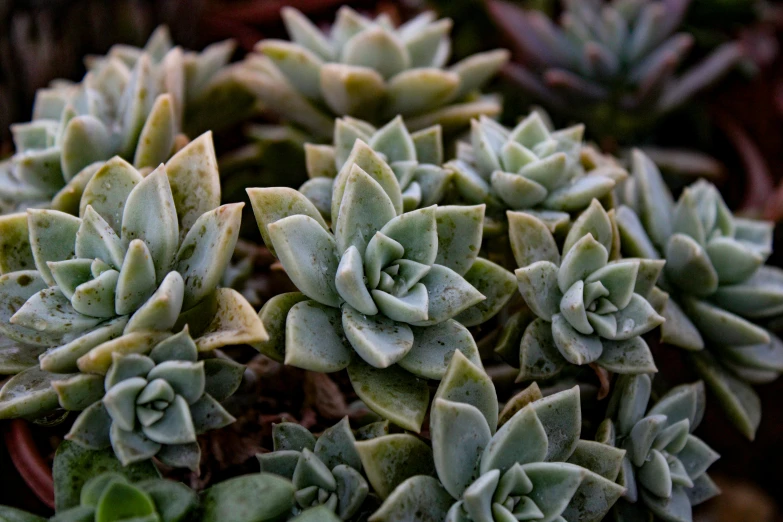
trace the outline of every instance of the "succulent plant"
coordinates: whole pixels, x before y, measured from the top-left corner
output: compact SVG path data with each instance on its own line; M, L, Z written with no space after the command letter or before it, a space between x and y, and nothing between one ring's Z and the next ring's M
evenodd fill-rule
M277 474L292 480L296 489L294 515L313 507L323 505L342 520L350 520L359 512L369 492L369 487L361 472L361 461L355 446L356 440L346 417L328 429L317 439L305 428L295 423L286 422L273 426L274 452L257 455L262 471Z
M400 116L378 129L368 123L348 117L336 119L333 145L306 144L305 149L308 179L298 190L311 200L327 221L331 215L331 203L334 181L348 159L357 138L366 143L388 163L398 180L402 192L403 210L409 211L439 203L447 189L451 179L451 173L442 167L444 157L441 126L436 125L414 133L409 132Z
M607 412L608 418L599 427L597 440L605 444L615 445L626 450L618 482L627 492L614 508L614 520L621 522L657 519L669 522L692 522L692 507L720 493L719 489L706 473L710 465L720 457L700 439L692 434L702 420L706 401L704 386L702 382L677 386L665 394L648 410L651 388L650 375L620 375L612 394Z
M430 421L432 449L430 454L438 480L424 474L405 477L407 471L401 461L406 436L410 447L422 443L410 435L391 435L356 444L371 484L386 501L369 519L373 522L404 520L443 520L447 522L502 522L514 520L571 521L599 521L624 492L624 488L615 483L625 452L606 444L580 440L581 422L580 396L578 386L543 398L535 384L523 392L523 399L515 401L516 412L498 427L498 406L494 386L488 375L456 351L434 398ZM417 518L424 511L430 516Z
M625 204L616 213L624 253L650 259L665 259L666 265L658 285L671 295L662 313L667 318L661 329L661 341L692 351L692 358L703 379L714 391L734 423L747 437L752 438L760 419L759 399L748 384L773 381L783 370L783 342L757 323L783 314L783 270L763 264L772 251L772 223L734 217L714 186L701 180L686 188L676 203L654 163L638 150L633 154L633 174L621 191Z
M614 210L606 211L596 199L576 220L560 248L546 224L531 214L520 212L508 212L510 240L516 261L522 267L515 271L520 292L532 314L515 314L506 326L507 335L502 335L496 351L520 368L519 380L545 379L557 375L568 363L576 365L596 364L610 371L621 373L645 373L657 371L649 348L641 335L662 324L664 319L647 299L656 300L652 294L664 264L661 260L619 258L620 239L616 229Z
M480 97L478 91L507 61L508 51L499 50L473 55L447 68L451 43L449 36L451 21L447 19L435 21L433 12L424 13L396 28L387 16L381 15L374 19L367 18L344 5L339 11L330 32L326 35L294 8L283 8L281 13L292 42L281 40L263 40L256 45L257 52L248 59L247 67L256 72L255 86L258 96L267 109L279 114L284 120L303 127L315 136L329 138L334 128L333 118L343 116L353 116L376 124L385 122L398 115L403 115L410 130L418 130L440 123L446 131L458 130L480 114L497 115L501 109L496 99Z
M184 484L164 479L150 479L132 484L123 474L108 472L93 477L82 487L79 505L57 513L49 522L131 521L136 522L184 522L198 505L198 495Z
M137 169L153 168L165 161L176 151L178 134L182 132L184 118L204 118L197 113L208 108L210 116L217 114L221 118L212 118L210 128L216 128L224 116L232 117L232 110L246 117L248 105L236 91L242 89L239 67L224 67L233 50L233 43L225 42L213 45L201 54L186 52L172 46L165 27L155 32L144 50L120 45L112 48L107 56L88 60L89 69L83 80L76 84L60 80L54 81L50 87L37 91L32 121L11 126L17 153L12 158L0 163L0 209L10 210L44 206L74 214L78 209L79 198L86 184L105 161L116 155L132 162Z
M299 192L284 188L247 189L265 243L275 253L300 293L281 294L267 302L259 313L270 335L270 341L255 346L270 357L307 370L333 372L347 368L356 393L372 409L405 428L418 431L428 403L427 379L441 379L451 352L461 350L480 365L476 344L466 327L480 324L498 312L514 291L512 274L495 264L477 257L481 242L484 206L432 206L404 213L401 188L392 168L369 145L358 139L334 182L331 209L331 231L315 206Z
M553 132L540 113L534 110L513 129L509 129L486 117L471 122L470 144L459 144L457 159L445 164L454 174L454 183L462 199L470 203L487 203L489 213L494 214L508 209L532 211L547 221L569 220L568 212L582 211L594 198L602 198L610 193L616 184L627 176L627 172L613 160L581 145L585 126L579 125Z
M13 341L10 348L41 353L40 365L8 382L0 394L0 417L29 416L44 404L21 390L33 385L52 402L53 390L41 383L76 371L105 374L112 362L112 353L148 353L152 347L188 323L199 351L206 352L225 345L264 341L266 334L253 308L234 290L217 288L236 244L243 203L219 206L220 194L217 168L210 134L204 134L146 177L120 158L111 159L91 179L81 200L81 219L55 210L32 210L1 218L6 240L22 243L15 250L2 249L2 264L12 270L0 277L0 299L7 304L0 315L0 334Z
M508 64L507 75L511 81L548 108L568 118L586 122L590 131L601 138L607 137L624 142L633 141L659 121L663 115L678 108L700 91L711 85L739 62L744 53L738 42L726 43L688 70L678 74L677 70L693 44L693 35L684 32L676 33L691 0L662 1L612 0L565 0L558 24L539 11L523 9L503 0L489 0L489 12L498 27L512 43L518 61Z
M168 466L198 470L201 454L196 435L226 426L236 420L219 404L238 388L242 375L242 366L226 360L204 361L198 361L198 349L186 330L157 344L147 355L114 353L112 363L105 377L95 375L97 382L103 381L105 393L101 399L87 407L76 420L66 438L90 449L98 450L111 446L120 462L125 465L155 457ZM61 402L67 403L68 398L85 394L87 378L53 382Z

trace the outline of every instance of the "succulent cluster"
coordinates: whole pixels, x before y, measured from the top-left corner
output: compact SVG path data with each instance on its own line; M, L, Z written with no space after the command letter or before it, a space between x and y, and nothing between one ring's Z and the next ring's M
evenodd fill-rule
M134 483L121 473L107 472L89 479L81 489L79 505L59 512L52 518L52 522L66 522L139 521L184 522L199 504L197 494L185 485L177 482L161 479L149 479Z
M772 223L734 217L714 186L704 181L699 181L686 188L676 202L654 163L640 151L633 151L633 174L621 191L625 205L617 210L617 220L624 252L641 258L666 260L659 286L671 296L661 314L667 319L660 330L663 342L691 351L694 363L708 385L712 387L735 424L747 437L752 438L760 419L760 404L749 383L764 383L775 379L783 370L783 343L762 325L764 321L783 314L783 271L763 264L772 252Z
M186 329L159 343L146 355L134 353L122 354L116 353L105 377L82 376L52 383L62 404L68 405L69 398L89 395L95 380L103 382L104 396L86 408L75 421L66 438L91 449L98 450L111 446L120 461L124 465L147 460L153 457L170 466L198 470L201 453L195 437L209 430L221 428L233 422L234 418L218 402L234 393L242 379L243 367L232 361L217 359L198 361L198 349Z
M513 520L564 520L577 521L600 520L624 492L625 488L615 483L625 452L605 444L580 440L581 420L579 389L574 388L543 398L535 384L514 403L515 411L498 427L498 404L493 383L484 372L456 351L434 398L430 422L432 449L409 435L388 435L357 444L371 484L386 501L369 519L373 522L404 520L443 520L447 522L503 522ZM401 456L402 437L411 437L407 444L412 447L422 444L434 470L437 478L432 478L422 463L410 471L411 477L399 476L399 467L390 461ZM397 475L384 473L388 468L396 468Z
M596 153L582 144L584 125L579 125L556 131L552 130L539 112L534 111L513 128L509 129L486 117L471 121L470 144L460 143L456 159L447 163L447 167L454 172L454 184L461 198L470 203L486 203L492 213L505 210L530 211L548 222L567 221L569 217L567 213L581 211L595 198L602 198L608 195L617 183L626 178L627 172L613 160Z
M120 45L113 47L105 57L87 59L88 72L80 83L57 80L50 87L37 92L31 122L11 126L17 153L10 159L0 163L0 210L44 207L74 213L79 209L79 198L87 183L105 161L116 154L129 161L139 170L153 168L165 161L182 145L183 120L200 118L199 109L215 110L230 118L245 117L249 109L239 93L242 89L240 68L226 66L235 46L231 41L215 44L201 53L185 52L172 44L166 28L162 27L153 34L144 49Z
M267 334L251 306L234 290L217 288L236 244L243 204L219 205L220 193L216 161L210 133L203 135L145 177L118 156L108 162L88 181L81 199L79 218L59 211L34 209L2 218L7 240L17 241L13 249L3 249L2 264L12 270L0 277L0 294L5 305L0 316L0 334L9 342L0 355L14 358L18 352L40 356L40 361L8 382L0 393L0 417L36 416L58 406L48 382L76 372L106 374L116 353L149 353L155 345L188 324L198 350L204 352L230 344L264 341Z
M615 519L620 522L650 519L652 515L661 520L673 522L692 521L692 507L720 493L719 489L705 472L719 455L692 433L702 420L706 401L703 383L688 384L673 388L648 409L651 390L651 378L647 375L620 376L615 386L608 408L608 417L599 428L597 438L600 442L627 450L617 482L627 489L623 498L615 505Z
M326 430L317 440L308 430L297 424L288 422L275 425L273 429L274 452L258 455L261 471L283 476L291 480L296 489L293 515L321 505L342 520L351 520L358 513L369 493L369 485L361 473L362 467L360 458L355 446L356 440L352 432L347 418L343 418L340 422Z
M441 379L451 352L459 349L480 365L476 344L466 327L482 323L497 312L513 293L513 276L503 268L477 256L481 244L484 206L431 206L404 213L401 187L392 167L368 145L357 138L333 185L330 229L316 207L298 191L281 188L247 189L263 237L301 293L284 294L267 301L260 313L271 340L257 346L262 353L295 366L313 371L333 372L347 368L356 392L369 406L405 428L418 431L428 405L428 391L425 379Z
M13 127L17 153L0 167L0 269L0 375L10 375L0 391L0 417L56 423L79 411L54 460L56 522L283 522L504 522L693 521L692 507L719 493L705 471L719 456L694 434L707 402L703 383L674 386L649 408L653 375L661 364L643 337L659 327L663 343L680 345L744 434L752 438L760 418L759 401L749 384L771 381L783 373L783 342L772 333L783 314L783 271L764 264L772 252L772 225L734 217L714 186L696 181L676 201L654 164L641 151L632 153L630 176L622 162L583 142L584 124L557 130L539 108L509 129L496 121L500 101L479 91L508 60L506 50L477 54L449 67L451 22L426 13L396 27L388 14L370 18L342 6L331 29L324 33L295 9L284 8L281 15L293 42L263 39L245 61L229 65L232 43L217 43L201 53L183 52L161 28L142 49L120 45L86 62L88 73L80 83L55 82L37 95L33 121ZM678 105L737 60L739 47L730 43L687 74L674 77L691 37L675 33L688 0L567 1L559 28L546 18L492 0L489 5L532 57L529 70L513 66L510 74L569 119L584 117L598 134L633 132ZM273 425L270 448L260 439L259 472L210 483L199 495L181 483L161 479L160 467L197 481L205 432L227 427L245 404L257 405L252 370L278 363L299 368L317 394L339 394L336 407L308 389L303 407L316 418ZM264 182L291 167L281 157L248 188L244 179L221 180L211 130L249 116L257 104L298 135L309 179L297 190ZM265 248L246 241L231 266L240 232L243 203L221 204L221 183L246 190ZM602 419L588 415L612 392L594 441L580 438ZM40 522L38 517L0 506L0 520ZM247 289L260 311L230 287L253 279ZM528 387L508 394L509 371ZM246 159L240 151L225 162L235 168ZM261 352L245 369L246 350ZM469 140L451 148L457 130ZM310 373L342 373L334 380Z
M677 108L721 77L741 60L744 52L738 42L729 42L719 47L701 62L684 72L677 72L693 44L694 36L685 32L677 32L691 0L676 1L654 0L646 1L610 0L564 0L562 13L557 24L540 11L523 9L504 0L491 0L488 4L489 12L498 27L512 43L518 60L508 65L508 77L518 86L549 108L570 119L575 118L588 124L591 132L625 141L654 125L662 115Z
M426 12L396 28L384 14L372 20L343 5L328 35L322 32L300 12L287 6L280 12L292 42L281 40L263 40L256 45L257 53L248 59L247 67L256 73L254 84L259 98L268 110L320 137L331 137L335 117L352 116L374 123L383 123L398 115L405 117L409 129L418 130L440 123L446 131L457 130L479 115L497 115L500 111L499 102L490 98L480 97L478 91L509 58L506 50L476 54L448 67L451 48L449 34L452 23L447 19L435 21L434 13Z
M360 140L366 144L388 163L397 179L400 186L404 212L440 203L451 182L451 172L442 166L444 159L442 131L439 124L413 133L409 132L400 116L378 129L366 122L348 117L336 119L333 145L305 144L305 150L308 179L298 190L318 208L325 220L330 221L334 180L349 158L356 141Z
M665 264L658 260L630 258L620 259L620 243L614 211L607 212L596 199L592 204L576 219L560 247L545 223L533 215L522 212L508 212L510 241L515 258L520 267L515 271L520 292L532 314L518 314L510 319L505 329L518 333L502 336L496 351L520 368L519 380L545 379L555 376L569 363L576 365L596 364L612 372L637 374L657 371L650 350L641 335L664 323L664 319L649 302L657 280Z

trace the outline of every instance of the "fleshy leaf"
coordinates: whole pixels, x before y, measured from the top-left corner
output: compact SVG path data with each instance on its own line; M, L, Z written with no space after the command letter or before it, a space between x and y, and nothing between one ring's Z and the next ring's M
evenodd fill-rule
M348 368L348 374L355 391L359 397L367 406L380 415L403 428L419 433L424 418L429 400L429 390L426 382L403 369L395 366L381 370L366 364L356 359Z
M329 306L339 306L340 299L334 284L339 257L336 240L312 218L302 215L294 215L279 220L269 225L269 232L277 254L290 277L299 290L312 299Z

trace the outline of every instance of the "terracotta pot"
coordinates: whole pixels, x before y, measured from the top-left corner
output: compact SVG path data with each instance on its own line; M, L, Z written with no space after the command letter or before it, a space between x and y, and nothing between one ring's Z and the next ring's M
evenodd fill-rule
M27 485L44 504L53 509L54 505L54 489L51 469L39 450L33 439L28 422L20 419L10 421L9 429L5 433L5 443L13 463Z

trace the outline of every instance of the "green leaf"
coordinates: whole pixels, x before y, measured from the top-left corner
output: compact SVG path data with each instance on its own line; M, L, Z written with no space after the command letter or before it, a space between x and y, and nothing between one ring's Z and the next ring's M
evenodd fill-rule
M718 287L718 275L713 266L709 257L703 248L691 238L682 234L676 234L671 237L666 245L666 264L664 269L668 279L674 284L688 293L703 297L711 295Z
M412 327L413 335L413 345L409 352L398 362L401 367L422 378L439 380L443 378L452 355L456 351L461 351L476 367L481 367L481 361L477 347L472 335L464 326L453 320L448 320L438 324L427 327Z
M334 114L349 115L365 119L375 119L385 94L386 89L383 76L374 70L360 66L332 63L328 63L321 68L321 84L322 92L325 102Z
M220 206L199 216L183 240L176 255L174 267L182 276L185 281L185 293L182 307L187 310L213 292L218 286L231 259L239 233L243 203Z
M247 191L264 243L271 252L276 255L273 243L268 231L268 225L281 219L294 215L305 215L315 220L324 230L328 230L326 223L317 208L305 197L299 192L293 189L285 187L275 187L273 188L251 188Z
M496 315L506 304L515 292L517 287L514 275L499 265L482 258L477 258L464 277L466 281L487 298L458 314L455 319L466 326L475 326L483 323Z
M341 316L339 309L327 307L313 301L304 301L293 305L287 315L285 335L285 363L313 371L328 372L338 371L345 368L350 364L353 350L350 345L344 337Z
M704 341L698 329L674 300L669 298L661 315L665 318L665 322L661 326L661 341L670 344L694 351L700 350L704 348Z
M172 152L177 131L177 124L174 109L175 101L173 96L169 93L160 95L156 98L140 134L138 144L134 156L134 166L139 169L147 167L154 168L168 159Z
M575 465L561 462L541 462L527 464L521 467L533 484L533 489L529 496L544 514L542 521L554 521L565 510L588 471Z
M47 284L37 271L19 271L0 276L0 299L6 305L0 308L0 333L16 341L38 347L46 347L59 344L62 340L62 334L40 332L34 329L10 323L10 318L32 297L47 288Z
M98 118L90 115L79 115L70 120L65 127L61 144L61 163L63 178L66 182L73 178L83 168L97 161L102 161L108 158L112 153L113 146L110 131Z
M411 324L418 326L433 325L455 316L474 305L485 300L485 296L468 283L464 278L449 268L440 265L434 264L421 282L426 287L429 300L427 321L418 321Z
M524 212L512 212L507 212L510 244L518 267L526 267L538 261L547 261L556 265L560 265L560 254L552 234L546 224L532 215Z
M221 197L219 175L211 131L208 131L192 141L173 156L166 164L166 168L178 218L180 239L184 238L198 218L203 214L218 207Z
M448 366L436 393L434 398L448 401L468 404L476 408L484 415L491 433L494 433L497 426L498 410L497 395L492 381L483 369L480 364L475 364L459 351L455 351L451 358Z
M389 238L398 242L404 249L403 258L426 265L432 265L437 257L438 245L436 214L436 207L428 207L401 214L390 221L379 231Z
M549 462L559 462L567 460L577 447L581 430L581 411L579 386L553 394L531 403L531 407L535 410L546 432L549 443L546 459Z
M345 304L342 309L342 324L344 333L351 345L365 362L376 368L386 368L400 361L410 352L414 345L414 335L409 326L403 323L399 323L381 315L367 316Z
M57 394L60 406L65 409L72 411L80 411L85 409L94 403L101 400L104 394L104 379L102 375L78 374L66 379L51 382L52 386Z
M509 419L494 435L481 456L480 465L480 473L484 474L491 470L499 470L503 474L516 464L525 464L533 462L542 462L548 453L548 444L547 435L541 422L532 407L526 406ZM525 444L519 444L519 440L525 440Z
M145 242L139 239L135 239L128 244L128 249L119 274L115 292L115 310L118 315L128 315L134 312L144 304L153 294L157 287L157 279L155 266L150 252Z
M561 516L566 520L602 520L613 506L624 494L625 488L593 472L588 472L585 476L566 509Z
M615 185L615 180L606 176L596 175L591 175L579 178L570 184L551 192L542 204L544 208L555 210L560 210L570 212L577 211L588 206L593 199L602 198L612 191Z
M26 345L0 335L0 375L14 375L28 368L39 364L39 357L45 350L45 348Z
M359 66L377 71L387 79L410 67L410 56L399 40L392 32L385 30L379 26L376 26L365 30L349 40L341 51L341 61L347 64Z
M178 272L169 272L152 295L131 317L125 329L125 333L150 331L167 331L173 328L181 311L184 297L184 280Z
M35 263L31 249L28 226L28 216L24 213L18 213L0 216L0 275L18 271L35 269Z
M175 205L165 168L161 167L149 174L132 189L126 201L122 219L122 239L125 246L135 239L142 239L149 249L153 263L156 269L156 278L160 282L172 267L180 238Z
M519 344L519 363L520 371L517 381L526 381L538 379L546 379L556 375L563 369L567 362L560 353L552 334L552 324L536 317L525 329Z
M565 292L576 282L584 279L597 270L606 266L608 259L608 252L605 247L595 240L590 233L577 241L564 257L558 273L558 285L561 291Z
M647 344L642 337L638 336L622 341L618 341L602 340L603 351L597 362L598 365L612 372L623 374L654 373L658 371L654 361L652 353Z
M697 371L714 393L730 420L747 439L753 440L761 418L761 406L760 399L752 388L747 384L728 372L707 352L692 352L691 359Z
M157 511L163 522L180 522L187 519L185 518L196 509L198 505L198 495L186 485L181 483L170 480L152 479L149 479L133 484L138 488L150 496L155 504Z
M320 57L311 51L299 45L281 40L267 39L258 43L257 50L273 61L275 65L286 78L307 98L317 100L320 96L320 68L324 64Z
M705 339L723 345L740 345L765 344L769 342L769 335L764 329L732 313L722 309L707 302L683 296L679 303Z
M416 68L402 71L389 80L387 86L385 115L390 116L401 114L406 117L419 115L435 106L442 104L444 100L452 98L459 86L459 77L453 73L433 68ZM420 156L418 161L422 162L427 161ZM430 161L430 163L437 164L442 163Z
M338 265L339 253L334 237L321 227L315 219L302 215L294 215L279 220L269 225L269 232L277 254L287 273L299 290L312 299L328 306L336 307L340 305L340 299L334 283Z
M539 317L547 321L551 321L553 316L559 311L562 294L558 286L558 267L550 261L543 260L535 262L516 270L515 274L517 279L519 291L532 311Z
M103 472L111 472L120 474L132 482L159 477L159 473L151 461L147 461L123 467L110 449L96 451L87 449L73 442L63 441L59 446L55 455L53 471L56 510L59 512L79 505L81 492L84 485L89 479Z
M0 418L5 419L23 417L36 417L47 414L59 407L56 391L51 387L51 382L68 377L69 375L48 373L34 366L23 371L6 381L0 392Z
M527 178L521 175L507 173L500 170L497 170L492 173L490 180L494 193L510 208L516 210L523 210L534 207L546 199L547 191L545 187L533 180Z
M403 482L392 491L378 510L369 518L369 522L392 522L400 520L420 520L428 522L438 522L444 520L448 510L454 500L443 487L437 479L423 475L416 475Z
M27 214L29 233L29 239L35 265L41 275L50 287L56 284L48 266L48 262L62 261L73 258L75 254L74 249L76 234L81 223L79 219L64 213L53 210L28 209Z
M584 335L571 326L567 319L561 314L555 314L552 319L552 334L555 344L563 357L572 364L580 365L589 364L596 361L600 356L603 349L601 339L596 335Z
M419 433L429 402L429 390L426 382L403 369L396 366L384 369L377 369L356 359L348 368L348 374L354 389L361 400L371 409L383 417L404 428Z
M294 486L289 480L267 473L245 475L230 479L217 484L206 490L201 496L202 516L203 522L259 522L276 520L280 517L289 512L294 505Z
M365 281L364 267L362 257L356 246L351 245L344 253L338 266L335 281L336 288L341 297L351 306L363 314L372 316L378 314L378 308L368 290Z
M356 442L356 448L359 454L369 482L376 493L383 499L394 495L393 491L411 477L420 476L432 476L436 472L431 448L419 439L409 434L394 434L374 438L369 440Z
M263 354L279 362L283 362L285 357L285 333L287 316L292 307L298 303L307 300L306 296L299 292L291 292L276 295L265 302L258 315L268 335L268 340L260 343L253 344L252 346Z
M452 269L460 275L464 276L473 265L478 255L481 245L485 205L465 206L452 206L438 206L435 210L435 216L437 225L438 247L435 263Z
M382 186L354 163L344 181L345 187L343 195L334 225L334 232L338 250L343 253L351 246L355 246L360 252L364 252L371 238L397 215L394 205Z

